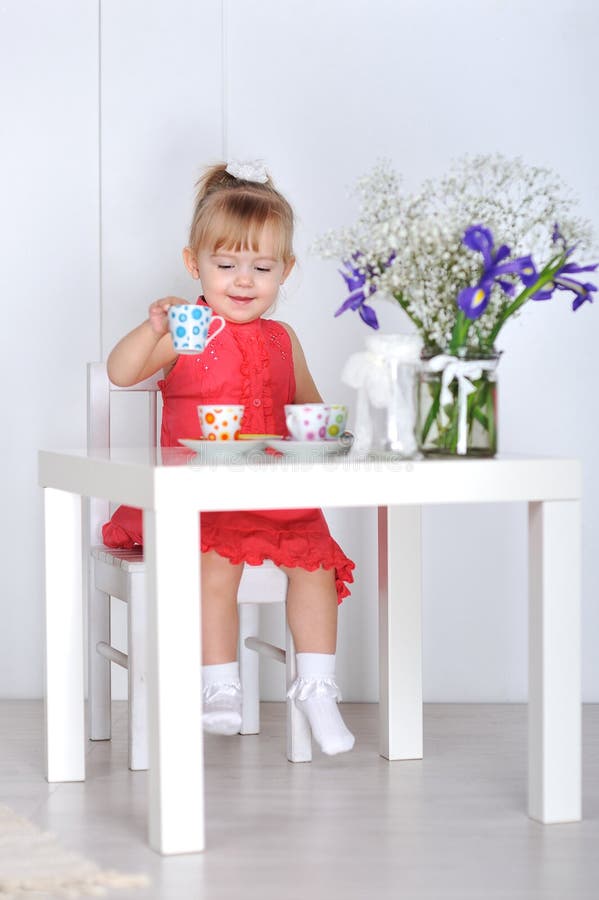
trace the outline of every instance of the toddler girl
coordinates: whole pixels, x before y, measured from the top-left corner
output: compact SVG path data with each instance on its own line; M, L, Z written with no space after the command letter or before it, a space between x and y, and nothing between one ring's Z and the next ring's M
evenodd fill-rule
M262 166L218 164L208 169L199 183L188 246L183 251L184 264L193 278L200 281L203 293L197 302L208 306L226 320L226 326L200 355L177 355L168 330L168 308L188 301L171 296L151 303L148 319L123 338L110 353L107 364L109 376L115 385L130 386L163 369L161 446L178 446L178 439L198 436L197 404L244 404L243 432L286 435L284 404L322 402L297 338L290 326L263 317L274 305L280 288L293 268L293 210L276 189ZM296 647L298 677L288 693L307 716L315 739L325 754L350 751L355 741L341 718L336 701L341 697L335 679L337 605L347 593L354 566L331 536L321 510L201 513L202 618L204 729L219 734L237 734L241 725L241 692L237 654L238 623L237 592L244 564L257 565L269 558L288 575L287 616ZM104 543L112 547L142 543L142 511L120 507L103 530Z

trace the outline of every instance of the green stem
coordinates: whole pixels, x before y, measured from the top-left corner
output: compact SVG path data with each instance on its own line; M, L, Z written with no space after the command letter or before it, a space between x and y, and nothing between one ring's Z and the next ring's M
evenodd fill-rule
M409 304L408 301L404 298L402 292L398 292L393 294L394 297L408 316L420 331L424 331L424 326L421 320L408 309Z
M457 392L456 393L452 407L450 421L447 432L447 438L446 447L453 453L457 451L458 435L459 411L459 404Z
M488 430L489 425L487 417L482 410L486 405L487 401L488 389L489 385L488 381L484 380L477 390L468 397L468 415L469 431L471 431L475 419L480 423L485 430Z
M536 282L528 287L519 294L512 303L506 306L502 312L496 324L490 333L486 342L488 346L492 346L494 343L500 330L503 326L508 318L512 315L535 293L552 280L556 272L564 265L566 258L566 254L562 254L558 257L553 257L541 272Z
M432 425L439 413L441 386L440 380L429 386L433 397L432 403L429 409L422 431L421 442L425 443Z
M457 352L458 348L465 345L468 332L473 320L467 318L462 310L460 309L457 314L449 346L449 351L453 356Z
M468 420L470 429L471 429L476 419L487 432L493 426L492 415L489 418L489 408L492 410L492 393L490 390L490 383L483 373L481 381L476 391L469 396ZM487 407L487 414L483 411ZM489 407L489 401L491 402L491 407Z
M487 390L486 402L487 410L487 417L488 425L487 430L489 438L489 447L492 452L495 453L497 448L497 440L495 414L494 401L494 392L490 390Z

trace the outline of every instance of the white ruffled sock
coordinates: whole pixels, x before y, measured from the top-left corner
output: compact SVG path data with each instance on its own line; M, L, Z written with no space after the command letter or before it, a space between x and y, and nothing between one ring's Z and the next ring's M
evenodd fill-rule
M355 742L355 738L347 728L341 716L337 703L342 697L335 679L335 655L312 653L297 653L297 677L287 694L307 717L315 740L324 754L333 755L351 750Z
M205 665L202 667L203 727L205 731L216 734L229 735L237 734L241 727L241 703L242 697L238 661L224 664Z

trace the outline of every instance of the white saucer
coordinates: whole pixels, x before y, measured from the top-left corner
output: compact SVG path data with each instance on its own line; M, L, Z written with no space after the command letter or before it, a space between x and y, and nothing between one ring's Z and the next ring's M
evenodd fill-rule
M278 451L286 456L315 459L348 453L352 442L340 441L307 441L285 440L266 440L265 444L267 447Z
M249 455L250 453L263 450L266 444L265 440L242 440L214 441L203 439L179 439L179 443L195 451L201 458L208 459L237 459Z

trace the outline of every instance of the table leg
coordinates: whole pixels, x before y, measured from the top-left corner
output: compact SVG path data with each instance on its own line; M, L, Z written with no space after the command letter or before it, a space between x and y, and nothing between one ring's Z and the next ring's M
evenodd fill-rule
M82 781L85 777L83 587L81 529L81 499L78 495L51 488L44 488L45 545L45 706L46 775L49 782Z
M581 699L580 622L581 532L580 504L577 500L529 503L529 747L528 752L529 816L543 823L578 821L581 817Z
M423 757L422 703L421 594L421 511L419 506L379 507L378 520L379 554L379 673L380 691L379 704L380 754L389 759L418 759Z
M203 734L202 730L199 517L197 511L182 511L175 508L167 511L144 511L144 549L146 565L148 598L148 710L149 732L149 793L148 797L149 837L151 847L164 854L197 852L204 849Z

